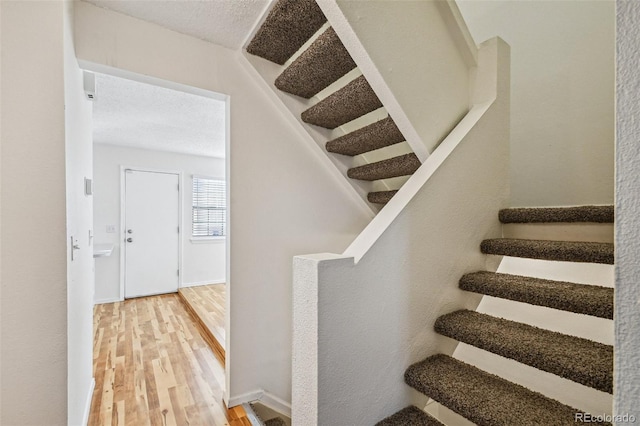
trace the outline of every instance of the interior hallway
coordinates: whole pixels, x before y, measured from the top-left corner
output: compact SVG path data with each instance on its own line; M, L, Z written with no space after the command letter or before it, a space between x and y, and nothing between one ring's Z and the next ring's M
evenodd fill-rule
M226 425L237 426L250 424L242 412L232 409L227 412L222 402L225 377L224 368L200 335L192 319L176 293L128 300L121 302L97 305L94 309L94 372L96 383L88 425Z

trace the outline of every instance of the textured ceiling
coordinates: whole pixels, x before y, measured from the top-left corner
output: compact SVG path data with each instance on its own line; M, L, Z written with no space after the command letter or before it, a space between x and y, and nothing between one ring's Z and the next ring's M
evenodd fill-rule
M94 143L108 144L205 156L225 157L225 103L218 100L102 74L96 74L96 98L93 108L93 131Z
M248 36L268 4L268 0L119 0L84 0L90 3L159 25L169 29L233 49L238 49Z

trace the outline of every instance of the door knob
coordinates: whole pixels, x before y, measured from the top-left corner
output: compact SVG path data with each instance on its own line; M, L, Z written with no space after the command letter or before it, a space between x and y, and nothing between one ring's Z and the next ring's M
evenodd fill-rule
M132 234L133 233L132 229L128 229L127 232L128 234Z
M131 237L130 237L125 240L130 243L133 241Z
M70 236L71 248L71 261L73 261L75 256L74 255L75 250L79 250L80 248L80 247L77 240L75 240L73 236Z

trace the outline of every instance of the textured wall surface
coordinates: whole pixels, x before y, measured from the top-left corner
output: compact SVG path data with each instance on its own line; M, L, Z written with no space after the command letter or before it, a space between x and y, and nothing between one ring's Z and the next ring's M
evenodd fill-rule
M109 8L124 14L157 24L175 31L231 48L239 48L253 27L268 2L264 0L251 0L233 1L227 0L205 1L155 1L153 7L149 7L149 2L139 1L86 0L100 7Z
M617 1L617 109L618 119L617 123L616 182L616 267L615 320L616 326L614 391L615 389L614 413L621 415L627 413L635 415L636 419L640 419L640 344L640 263L637 258L640 251L640 160L640 75L638 68L640 61L640 1Z
M547 206L612 203L614 195L614 130L615 24L614 3L610 1L566 1L457 0L457 2L473 36L478 43L497 35L504 39L512 47L511 168L511 206Z
M63 3L47 1L2 1L2 65L1 74L3 90L1 94L2 146L2 213L2 317L0 321L2 345L1 425L67 425L67 294L65 184L65 154L63 48Z

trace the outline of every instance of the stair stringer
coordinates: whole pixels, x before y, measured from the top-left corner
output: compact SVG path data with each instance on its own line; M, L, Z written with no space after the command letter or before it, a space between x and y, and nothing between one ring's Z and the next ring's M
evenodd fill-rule
M252 74L257 84L261 86L262 90L282 116L291 126L314 154L318 160L332 176L342 189L346 193L358 204L363 212L372 218L379 208L366 201L367 193L371 191L374 186L369 182L359 182L346 178L347 169L350 167L350 163L344 159L328 155L322 144L332 138L332 131L315 126L311 127L302 122L300 116L302 112L313 104L312 100L307 100L279 91L273 83L283 67L261 58L252 56L243 50L240 62L248 73Z
M410 404L425 406L427 399L405 385L403 381L404 371L409 365L435 353L452 354L457 343L434 332L433 324L439 315L458 309L475 309L482 296L459 291L458 280L465 273L479 269L496 270L498 260L488 260L477 250L483 238L502 233L495 214L507 203L509 195L509 48L501 39L493 39L484 43L479 53L479 75L485 94L493 92L493 97L475 106L342 255L328 253L294 257L293 269L293 316L292 417L294 424L373 424Z
M454 1L420 2L364 2L356 0L316 0L322 11L389 114L405 137L408 144L421 162L425 161L451 129L468 110L471 103L469 96L473 91L474 72L477 65L477 47L473 41Z
M458 85L465 94L464 101L457 99L455 114L447 113L441 114L442 105L438 104L456 84L437 86L439 99L427 89L422 98L433 97L427 104L413 105L414 121L410 120L404 107L400 105L378 68L385 68L386 64L373 61L344 16L335 0L317 1L329 21L288 61L282 66L249 54L243 48L242 52L247 70L257 77L256 81L265 85L264 89L273 100L278 100L274 103L286 116L288 111L291 116L289 121L297 128L302 138L319 157L321 162L344 181L343 187L353 196L357 195L362 206L375 213L382 209L380 205L369 203L366 195L371 192L397 189L406 182L407 176L367 182L347 178L347 172L349 168L379 161L383 159L412 152L423 162L467 111L472 102L469 98L470 88L474 86L477 49L458 11L454 1L446 1L436 5L424 3L431 9L431 20L438 21L437 38L425 38L422 43L444 46L430 49L440 55L428 58L430 63L445 63L453 65L442 53L448 51L459 60L454 61ZM273 84L280 73L329 26L334 27L344 45L359 66L365 66L363 70L356 68L309 100L280 91ZM331 130L307 124L302 121L300 114L305 110L361 74L365 76L384 105L379 109ZM385 118L389 113L405 136L406 142L360 155L354 158L326 153L324 146L326 142L381 119ZM438 79L451 80L447 73L440 72L433 75L421 73L419 79L431 82L432 87ZM275 1L271 0L271 5L266 7L253 32L245 41L245 48L268 14ZM415 118L416 110L429 104L429 110L436 118L430 117L426 120ZM415 130L416 122L423 127L439 129L421 134ZM413 74L412 64L398 63L395 67L406 68Z

